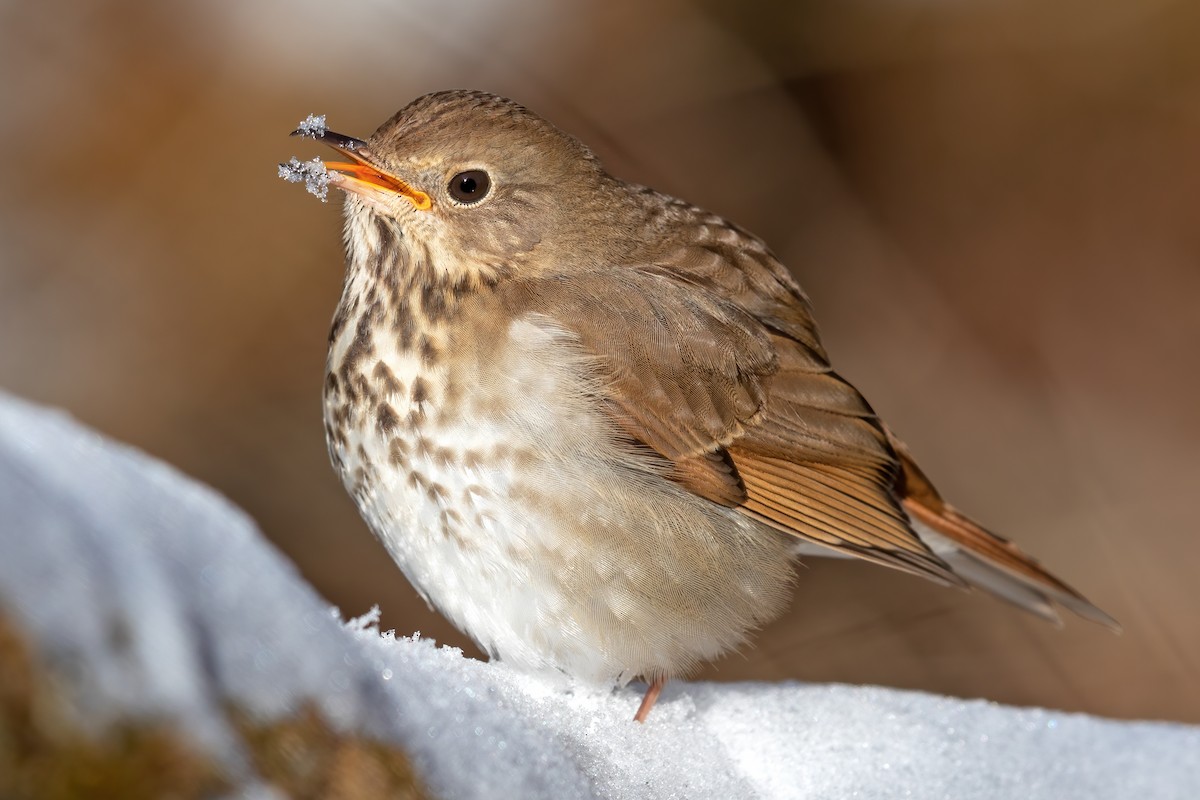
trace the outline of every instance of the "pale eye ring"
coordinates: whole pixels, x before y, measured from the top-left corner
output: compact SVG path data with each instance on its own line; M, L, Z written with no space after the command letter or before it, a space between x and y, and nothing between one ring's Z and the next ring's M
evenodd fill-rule
M478 202L488 195L491 183L488 173L483 170L475 169L458 173L451 178L447 189L453 198L460 203L470 205Z

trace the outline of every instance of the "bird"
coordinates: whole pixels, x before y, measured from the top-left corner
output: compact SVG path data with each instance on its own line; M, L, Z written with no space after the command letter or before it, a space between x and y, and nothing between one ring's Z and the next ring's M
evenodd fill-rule
M656 190L613 177L586 145L513 100L475 89L429 93L409 103L363 141L307 120L294 134L318 140L349 160L320 162L321 183L344 192L345 278L330 332L323 396L325 432L331 462L368 526L419 593L492 658L527 671L548 671L617 687L639 678L648 685L634 719L645 722L665 682L738 647L788 607L800 557L848 557L907 572L949 587L978 588L1057 624L1059 607L1116 630L1118 623L1012 543L986 529L946 502L900 440L854 387L831 366L807 295L763 240L718 215Z

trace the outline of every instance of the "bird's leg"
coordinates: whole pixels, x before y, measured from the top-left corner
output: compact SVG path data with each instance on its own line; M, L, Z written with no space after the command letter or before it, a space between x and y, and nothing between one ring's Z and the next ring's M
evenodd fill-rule
M640 723L644 723L656 702L667 679L664 677L660 677L653 680L650 684L635 715L634 720Z

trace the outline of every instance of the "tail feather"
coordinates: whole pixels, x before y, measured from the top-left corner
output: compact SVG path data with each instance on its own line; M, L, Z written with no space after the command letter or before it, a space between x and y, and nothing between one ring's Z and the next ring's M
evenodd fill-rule
M904 509L921 539L964 580L1028 611L1058 624L1062 624L1054 607L1055 603L1084 618L1118 631L1122 628L1115 619L1091 603L1081 594L1056 577L1011 542L987 530L956 510L944 501L899 440L890 436L894 448L900 459L902 471L897 489Z
M915 519L912 526L918 534L949 566L954 573L960 577L971 587L977 587L1012 605L1042 618L1058 627L1062 627L1063 622L1053 603L1043 593L969 552L962 550L952 541Z

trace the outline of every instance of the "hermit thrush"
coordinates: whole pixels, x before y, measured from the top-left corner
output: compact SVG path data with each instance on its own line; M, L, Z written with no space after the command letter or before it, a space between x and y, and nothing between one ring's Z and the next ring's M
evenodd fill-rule
M1114 621L1015 547L946 504L900 443L854 387L831 368L804 292L761 240L710 212L609 175L587 147L514 102L473 90L425 95L401 110L365 141L330 132L312 118L297 132L328 144L351 160L317 164L304 177L345 191L346 278L332 328L323 403L330 457L365 520L422 595L493 657L520 666L622 684L639 675L651 685L635 718L644 720L664 681L744 643L749 633L784 610L799 554L856 557L954 586L978 586L1047 619L1057 620L1055 604L1107 625Z

